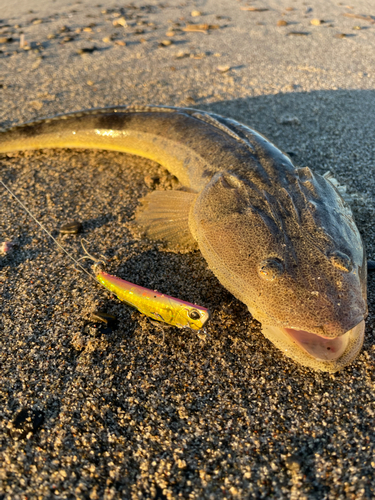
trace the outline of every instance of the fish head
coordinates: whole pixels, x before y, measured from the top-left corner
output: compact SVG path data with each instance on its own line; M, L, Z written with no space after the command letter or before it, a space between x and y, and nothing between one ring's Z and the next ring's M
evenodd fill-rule
M362 240L349 209L333 185L321 176L315 175L308 169L296 169L282 180L262 182L253 178L242 178L232 173L218 173L199 195L190 215L190 226L202 252L210 267L224 286L247 305L254 318L261 322L264 335L288 356L300 363L314 369L334 372L345 366L356 357L363 343L364 321L367 314L366 289L366 260Z

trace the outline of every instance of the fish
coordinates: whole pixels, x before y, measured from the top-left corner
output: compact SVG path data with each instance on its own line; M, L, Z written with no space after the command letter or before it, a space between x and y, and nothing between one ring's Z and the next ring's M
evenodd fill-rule
M193 249L198 248L212 271L222 285L247 306L252 316L260 322L264 336L287 357L304 366L314 370L334 373L350 364L362 349L367 313L367 273L365 248L349 205L343 199L334 183L307 167L297 168L288 156L258 132L232 119L195 109L161 106L121 106L69 113L20 125L0 133L0 153L51 148L88 148L110 150L134 154L156 161L179 179L182 189L169 191L152 191L144 197L135 219L149 239L165 241L170 247Z

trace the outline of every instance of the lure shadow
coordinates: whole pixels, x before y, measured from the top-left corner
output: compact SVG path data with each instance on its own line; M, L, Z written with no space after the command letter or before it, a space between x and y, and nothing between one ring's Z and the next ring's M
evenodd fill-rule
M129 259L112 272L117 276L143 287L157 290L166 294L207 307L218 307L233 300L233 296L219 283L217 279L208 268L199 251L186 254L180 254L155 250L150 250ZM191 269L192 265L197 271L193 272Z

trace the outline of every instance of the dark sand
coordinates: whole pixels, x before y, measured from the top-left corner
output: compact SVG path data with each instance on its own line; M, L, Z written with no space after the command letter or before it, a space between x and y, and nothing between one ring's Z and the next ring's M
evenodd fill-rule
M369 277L369 314L363 351L352 365L335 375L316 373L303 368L283 356L264 337L244 305L232 297L210 273L200 253L172 253L134 233L130 225L139 198L150 191L150 177L159 177L158 189L172 189L177 182L155 163L112 152L58 150L2 156L0 177L17 193L33 212L75 256L82 255L79 236L58 236L58 227L72 220L81 220L91 252L111 257L107 270L136 283L209 307L213 312L206 341L190 331L168 329L163 336L145 317L125 306L73 269L69 260L6 193L0 188L0 241L15 240L19 243L10 256L0 257L0 499L78 499L207 498L358 499L375 497L374 276ZM247 3L230 0L147 2L135 1L131 6L111 1L100 7L87 1L0 1L0 37L14 39L0 45L0 122L4 127L33 118L91 107L133 103L149 103L196 107L236 118L260 131L292 155L298 166L309 166L321 174L330 169L350 193L355 216L370 257L375 257L374 209L375 205L375 25L367 15L375 15L374 2L357 0L348 8L345 3L258 0L250 5L270 9L262 12L240 11ZM81 331L91 312L100 308L119 317L119 327L112 332ZM216 25L203 34L180 31L189 23ZM31 50L18 48L22 31ZM124 14L128 26L112 26ZM82 56L76 52L83 48L98 49ZM314 18L326 21L318 27L309 23ZM158 46L164 40L173 40L170 46ZM192 10L202 11L200 16L191 17ZM283 18L288 26L275 25Z

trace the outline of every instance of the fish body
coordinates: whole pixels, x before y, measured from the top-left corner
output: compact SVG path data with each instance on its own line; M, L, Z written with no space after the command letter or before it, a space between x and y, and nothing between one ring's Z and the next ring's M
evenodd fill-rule
M142 287L102 271L96 273L96 277L100 284L116 295L118 299L136 308L142 313L155 320L163 322L176 327L183 328L187 327L194 330L201 330L209 318L209 312L206 308L163 294L159 292Z
M197 110L154 106L150 107L124 107L82 111L19 126L0 134L0 152L59 147L108 149L136 154L157 161L178 178L184 187L181 191L155 191L146 196L136 218L149 237L188 247L196 245L219 280L232 294L247 305L252 315L262 323L262 332L286 355L298 362L314 369L333 372L342 368L355 359L362 346L367 312L366 291L366 257L362 241L351 212L332 182L306 168L295 168L289 157L259 133L233 120Z

